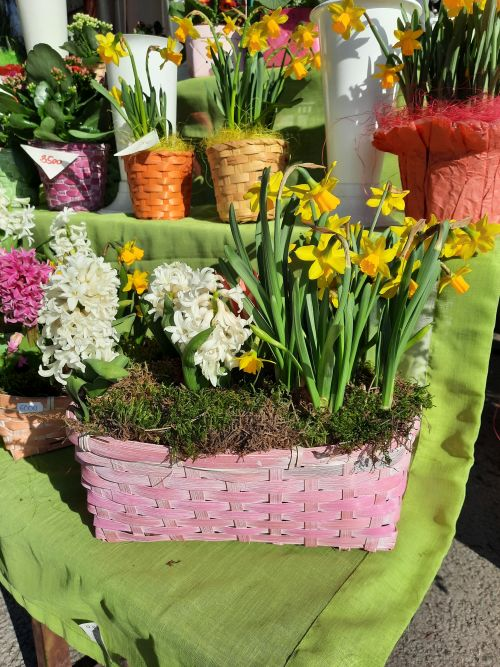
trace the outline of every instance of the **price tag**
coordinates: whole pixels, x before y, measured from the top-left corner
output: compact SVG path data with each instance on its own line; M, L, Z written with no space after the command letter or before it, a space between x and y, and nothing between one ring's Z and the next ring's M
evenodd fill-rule
M27 145L22 145L22 147L34 161L45 173L50 180L54 178L73 162L78 157L78 153L69 152L65 151L38 147Z
M18 414L27 414L44 412L44 405L40 402L35 402L31 401L29 402L17 403L17 410Z
M159 137L157 131L153 130L129 146L114 154L116 155L114 156L121 157L128 155L130 155L155 147L159 142Z

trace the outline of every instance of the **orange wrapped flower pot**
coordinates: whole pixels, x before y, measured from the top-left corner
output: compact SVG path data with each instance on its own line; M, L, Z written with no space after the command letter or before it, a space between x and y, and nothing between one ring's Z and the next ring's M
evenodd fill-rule
M406 200L406 214L416 219L427 218L434 213L438 219L461 219L469 217L475 221L487 214L491 222L500 220L500 98L490 100L474 102L465 106L450 106L441 110L431 108L413 116L408 112L396 111L379 117L379 128L374 135L373 144L377 149L398 155L402 187L411 191Z
M135 216L140 219L179 219L189 216L192 186L193 151L183 151L156 150L154 151L144 151L124 157L126 172Z
M48 452L68 445L64 420L65 412L71 402L67 396L53 397L21 397L4 394L0 394L0 436L3 440L5 447L16 460L37 454Z
M229 218L229 207L233 203L237 222L252 222L256 220L258 214L252 211L248 200L243 197L252 186L260 180L264 168L270 167L272 172L285 170L289 157L287 141L274 138L257 138L225 142L208 147L206 151L214 185L218 215L222 221L227 222ZM272 218L274 211L269 209L268 217Z

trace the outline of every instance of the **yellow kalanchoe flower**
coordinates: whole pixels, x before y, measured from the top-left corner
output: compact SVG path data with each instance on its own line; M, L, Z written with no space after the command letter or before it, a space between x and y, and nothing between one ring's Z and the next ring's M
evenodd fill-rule
M167 37L167 46L161 49L160 50L160 55L164 61L168 61L173 62L177 66L181 65L182 59L182 54L180 51L180 44L176 40L171 37Z
M303 24L299 24L295 29L291 36L291 40L301 49L311 49L314 43L314 41L318 36L317 27L311 22Z
M307 66L309 65L310 61L309 56L304 56L300 58L293 58L290 63L285 70L284 73L285 78L291 77L297 80L302 80L307 76L308 72Z
M386 216L390 215L393 209L404 211L405 205L404 198L409 194L410 190L398 190L391 186L382 206L381 213ZM374 187L370 188L374 196L368 199L366 203L368 207L376 208L379 206L385 189L387 184L385 182L380 188Z
M118 255L118 260L123 263L129 266L136 261L140 261L144 255L144 250L135 245L135 241L128 241L121 249Z
M332 27L333 31L340 35L346 40L351 37L351 31L362 32L366 27L361 23L360 18L366 11L364 8L356 6L352 0L343 0L343 2L331 4L328 8L332 16Z
M246 48L251 57L258 53L267 50L269 46L266 35L262 32L262 26L259 22L250 26L244 35L241 44L242 48Z
M223 27L223 31L225 35L230 36L234 32L240 34L241 30L237 25L234 19L226 14L225 13L223 17L225 22L225 26Z
M123 289L124 292L135 290L139 295L143 293L148 287L147 272L142 272L136 269L133 274L127 274L127 282Z
M188 36L193 39L197 39L201 36L194 26L190 18L186 18L172 17L171 20L179 26L175 32L175 36L180 42L185 43Z
M269 14L263 15L260 23L262 27L262 31L265 36L271 38L275 38L279 37L281 30L280 25L288 21L288 16L282 13L282 8L280 7Z
M470 286L465 280L463 276L471 272L471 269L467 266L463 266L454 273L446 273L440 281L438 290L440 294L446 286L451 285L455 290L459 294L463 294L469 290Z
M110 32L105 35L99 34L96 35L96 39L98 43L97 52L102 62L107 64L112 63L118 66L120 58L124 57L128 55L127 51L121 40L121 37Z
M393 88L395 84L399 82L399 78L398 73L404 68L403 64L392 66L380 64L377 64L377 66L381 71L377 73L373 74L373 78L380 79L380 84L382 89L389 89Z
M418 39L423 33L422 29L414 30L395 30L394 34L398 41L394 46L394 48L400 48L403 56L412 56L415 50L421 50L422 46Z
M264 360L257 357L257 352L254 350L249 350L239 357L235 357L238 362L239 369L246 373L255 374L262 369Z
M369 237L368 232L364 232L360 244L360 254L352 253L352 259L353 263L358 264L362 272L373 278L378 274L388 279L392 279L388 264L395 258L398 247L386 248L386 239L382 236L375 239Z

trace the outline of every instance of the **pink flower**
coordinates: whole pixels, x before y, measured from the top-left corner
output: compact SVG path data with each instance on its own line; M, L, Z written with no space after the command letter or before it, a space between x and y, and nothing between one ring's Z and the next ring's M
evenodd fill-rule
M23 334L18 332L12 334L9 340L7 348L7 354L14 354L18 349L23 339Z
M0 312L3 316L6 323L19 323L29 328L37 325L39 311L42 303L43 295L42 285L46 284L53 269L50 264L37 260L34 248L28 251L21 248L0 254Z
M22 368L28 365L28 360L25 356L21 355L18 360L16 366L18 368Z

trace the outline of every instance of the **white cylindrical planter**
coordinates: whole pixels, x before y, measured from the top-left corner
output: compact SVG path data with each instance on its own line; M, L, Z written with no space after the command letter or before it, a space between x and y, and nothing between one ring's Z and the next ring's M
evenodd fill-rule
M163 90L167 97L167 110L166 115L172 126L172 131L175 132L176 126L177 98L177 66L169 61L160 69L163 60L158 52L151 52L149 59L149 67L152 85L158 91ZM145 92L149 93L149 86L146 73L146 56L149 46L165 46L165 37L137 34L128 34L124 36L134 57L141 84ZM132 212L132 207L123 158L119 158L120 180L118 192L114 201L106 209L101 209L100 213L123 212ZM118 65L110 64L106 66L107 84L110 91L113 86L121 89L120 78L124 80L130 85L134 85L134 77L130 57L122 57ZM132 133L118 112L113 109L113 121L117 147L118 152L134 142Z
M207 56L208 39L213 40L213 36L209 25L202 24L195 27L201 37L195 39L188 37L186 41L186 59L189 73L191 77L197 78L211 75L212 71L212 61ZM227 37L223 31L224 26L218 25L215 30L219 38L224 51L229 52L235 48L234 33ZM236 47L239 41L239 35L236 35Z
M26 51L30 51L37 43L44 43L48 44L62 55L68 54L60 48L67 40L67 5L66 0L17 0L17 4L21 22Z
M316 7L311 14L311 20L319 25L328 163L338 161L334 174L339 180L335 193L342 200L338 210L339 215L351 215L354 221L370 222L374 211L366 207L366 200L370 193L370 186L379 184L383 155L372 146L372 136L376 125L375 114L377 107L394 100L394 90L381 90L380 79L373 79L373 74L379 71L375 64L385 64L386 60L369 26L362 33L352 32L350 39L345 40L331 29L332 17L328 9L334 0L330 0ZM414 9L421 11L421 5L415 0L389 0L384 3L374 0L364 0L361 5L389 45L395 42L394 31L397 27L397 18L401 16L401 3L410 15Z

